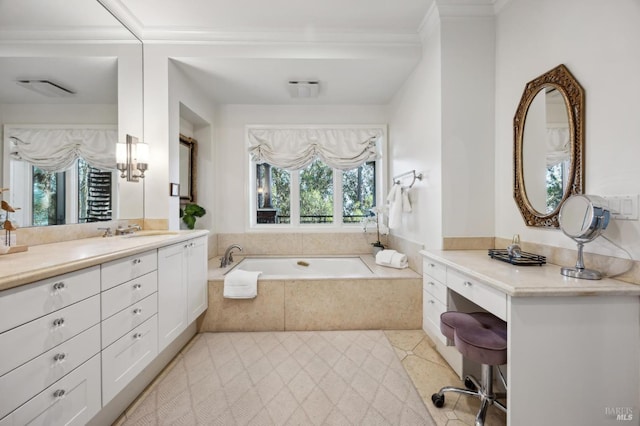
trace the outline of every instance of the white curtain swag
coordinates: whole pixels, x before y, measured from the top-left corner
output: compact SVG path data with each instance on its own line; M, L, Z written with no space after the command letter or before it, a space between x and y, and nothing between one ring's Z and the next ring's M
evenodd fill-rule
M343 170L348 170L356 168L368 161L373 161L379 157L377 145L377 141L383 134L381 129L342 129L320 128L290 129L272 129L250 128L248 132L251 160L259 164L266 163L290 171L303 169L312 163L317 158L332 168Z
M11 159L26 162L50 172L61 172L71 167L77 158L81 158L91 166L102 170L115 169L116 163L115 153L118 134L116 129L77 129L13 128L7 136L18 138L12 139L10 153Z
M569 160L571 155L570 148L571 150L570 139L570 133L568 128L547 128L547 143L546 162L548 167L553 166L566 160Z

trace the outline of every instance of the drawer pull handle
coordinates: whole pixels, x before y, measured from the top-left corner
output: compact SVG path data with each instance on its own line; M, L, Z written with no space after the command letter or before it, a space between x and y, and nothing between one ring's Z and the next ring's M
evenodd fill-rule
M66 358L66 354L62 353L57 353L53 358L55 362L61 362Z
M465 287L471 287L472 285L473 284L469 281L465 281L464 284Z
M64 323L64 318L58 318L53 321L53 326L55 327L59 327L63 325Z
M190 246L187 244L186 244L182 247L185 249L186 249Z
M433 282L429 281L427 284L430 286L434 286L436 284Z
M138 315L140 315L142 313L142 309L141 308L137 308L133 310L133 314Z
M434 304L435 304L435 301L431 299L427 301L429 302L427 303Z
M142 339L143 335L142 333L135 333L133 336L134 339L138 340Z
M141 284L134 284L133 287L134 290L140 290L142 286Z
M57 398L63 398L66 392L62 389L57 389L53 394L54 397Z
M61 281L62 282L57 282L53 284L53 290L56 291L63 290L65 287L65 283Z
M137 258L135 259L133 259L132 262L134 265L140 264L142 261L141 259Z
M428 266L432 268L435 268L436 266L436 265L432 263L431 262Z

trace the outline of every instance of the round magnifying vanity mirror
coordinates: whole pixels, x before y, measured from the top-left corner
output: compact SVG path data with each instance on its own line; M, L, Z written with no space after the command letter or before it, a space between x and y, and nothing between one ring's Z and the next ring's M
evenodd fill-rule
M569 198L565 201L560 209L559 216L559 224L564 234L576 241L578 246L578 256L575 268L565 267L561 268L561 274L570 277L595 280L602 278L602 274L596 270L585 269L583 258L583 248L584 244L597 238L608 225L610 216L606 201L600 197L591 195L576 195Z
M527 226L539 227L558 227L558 215L561 205L570 195L583 193L583 151L584 93L582 88L564 65L559 66L527 83L514 118L514 169L515 173L514 186L514 198Z

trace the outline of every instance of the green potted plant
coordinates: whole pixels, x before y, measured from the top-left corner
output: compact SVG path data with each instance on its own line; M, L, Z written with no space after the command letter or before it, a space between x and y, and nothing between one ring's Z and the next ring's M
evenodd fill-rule
M195 203L189 203L180 209L180 216L182 220L188 229L194 229L197 218L204 216L206 214L206 210L202 207Z

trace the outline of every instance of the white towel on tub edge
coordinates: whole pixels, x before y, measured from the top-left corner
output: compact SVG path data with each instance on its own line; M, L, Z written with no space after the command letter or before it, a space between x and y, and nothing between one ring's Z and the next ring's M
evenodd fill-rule
M258 271L246 271L238 269L230 272L225 275L224 281L223 298L244 299L256 298L257 294L257 286L258 276L262 273Z

